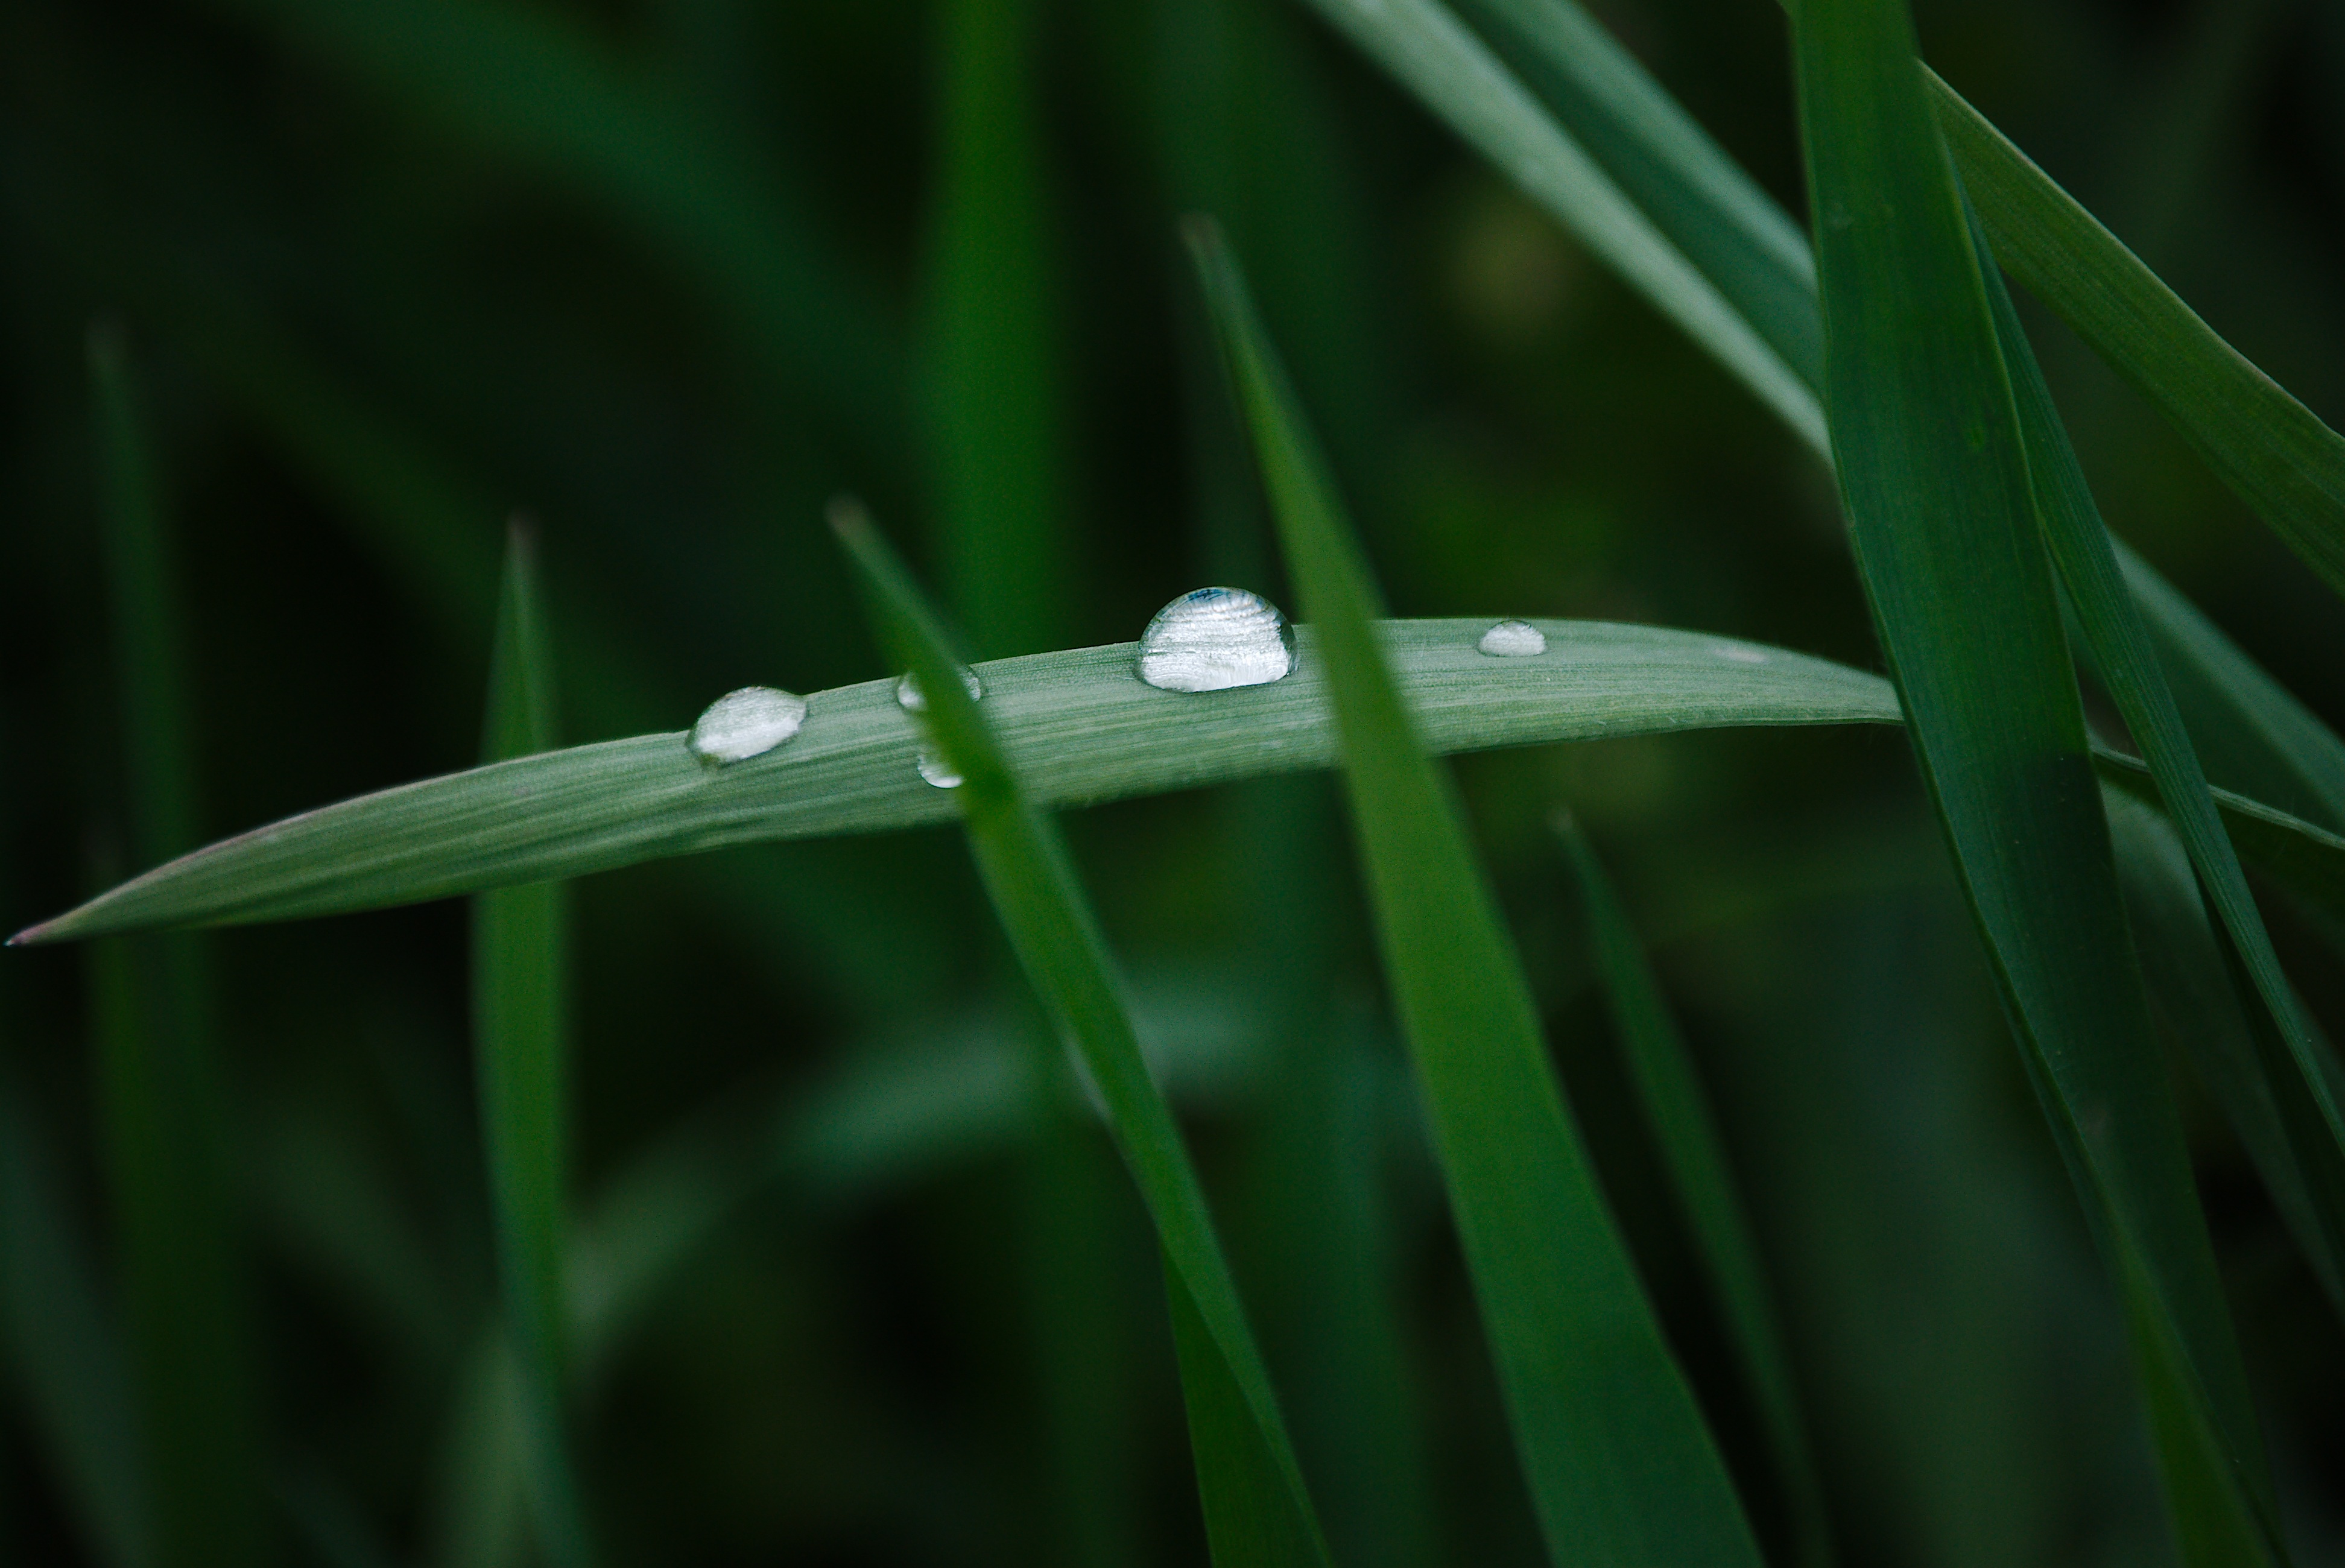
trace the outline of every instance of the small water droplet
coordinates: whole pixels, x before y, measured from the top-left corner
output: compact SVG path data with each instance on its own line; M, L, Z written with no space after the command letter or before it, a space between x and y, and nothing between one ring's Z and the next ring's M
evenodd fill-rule
M1769 663L1769 654L1760 650L1752 648L1721 644L1715 646L1711 650L1716 655L1730 662L1750 664L1763 664Z
M1548 645L1546 636L1539 629L1520 620L1508 619L1498 622L1482 635L1477 645L1479 652L1485 655L1508 658L1531 657L1545 653Z
M896 686L896 699L900 706L909 713L925 711L926 700L916 676L908 673L901 676ZM982 683L973 671L965 668L960 671L961 681L971 700L980 700L984 694Z
M1292 630L1274 605L1244 590L1213 587L1193 591L1172 602L1152 619L1139 642L1138 673L1144 683L1172 692L1199 693L1271 683L1287 675L1294 666Z
M960 787L965 781L940 752L924 744L916 754L916 766L920 777L933 787L949 790Z
M688 749L706 767L718 767L760 755L779 746L799 732L807 712L807 700L794 693L774 688L746 687L720 697L699 716L687 740Z

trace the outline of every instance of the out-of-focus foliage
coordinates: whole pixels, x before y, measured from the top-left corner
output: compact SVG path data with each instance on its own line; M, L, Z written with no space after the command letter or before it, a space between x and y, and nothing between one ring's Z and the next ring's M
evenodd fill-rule
M1173 224L1202 208L1227 225L1398 615L1586 616L1694 628L1879 667L1828 477L1773 417L1331 30L1293 0L752 5L743 0L22 0L0 10L0 221L7 409L0 531L0 925L52 915L147 855L154 777L121 716L169 656L192 774L164 809L204 838L474 760L507 514L533 512L566 739L678 730L714 695L753 682L807 692L886 674L820 516L839 489L867 496L986 657L1127 640L1176 592L1219 581L1289 597ZM581 1491L608 1561L1173 1563L1204 1551L1153 1241L1089 1112L1034 1090L1036 1017L951 830L667 860L571 886L571 1422ZM1841 1556L1854 1563L2145 1562L2169 1551L2117 1305L2017 1063L1903 737L1869 727L1646 737L1473 756L1456 771L1605 1190L1772 1557L1792 1543L1757 1409L1597 991L1589 930L1548 816L1568 804L1613 871L1706 1087L1771 1279ZM1337 1562L1536 1561L1538 1534L1390 1017L1332 781L1315 774L1096 808L1065 824L1200 1168ZM279 1562L507 1562L532 1549L472 1085L465 911L456 903L226 933L204 944L235 1335L253 1362L253 1524ZM2316 415L2345 421L2345 15L2316 0L1944 0L1917 9L1927 59ZM0 960L0 1305L8 1345L0 1537L22 1562L157 1562L136 1419L138 1250L124 1227L97 1039L134 986L66 948ZM2139 397L2023 298L2046 375L2107 521L2332 726L2345 721L2345 615ZM2299 1561L2345 1543L2345 1361L2336 1323L2221 1110L2176 1050L2192 1158ZM1600 17L1779 201L1803 210L1785 26L1765 0L1612 0ZM123 632L84 337L97 316L122 327L184 651ZM2336 936L2261 884L2275 945L2319 1024L2345 1026Z

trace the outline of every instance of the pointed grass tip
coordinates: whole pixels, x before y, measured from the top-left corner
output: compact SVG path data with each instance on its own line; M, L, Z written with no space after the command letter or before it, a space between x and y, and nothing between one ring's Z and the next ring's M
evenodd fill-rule
M869 533L873 527L868 510L858 497L849 493L840 493L830 500L826 508L826 520L835 534L843 539Z

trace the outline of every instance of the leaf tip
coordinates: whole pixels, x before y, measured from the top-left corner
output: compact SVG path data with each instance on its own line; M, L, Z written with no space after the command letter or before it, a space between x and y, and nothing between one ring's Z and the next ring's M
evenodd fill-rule
M826 506L826 520L835 534L844 541L851 543L868 537L874 531L869 511L859 497L843 492L833 497Z

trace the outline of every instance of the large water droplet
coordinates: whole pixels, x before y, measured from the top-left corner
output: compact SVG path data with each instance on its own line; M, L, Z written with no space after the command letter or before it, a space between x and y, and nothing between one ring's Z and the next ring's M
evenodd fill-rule
M896 699L900 706L909 712L918 713L925 710L927 702L915 674L907 672L897 683ZM972 701L980 700L984 694L982 683L973 671L964 668L960 672L961 682Z
M687 740L688 748L704 765L714 768L755 757L775 749L799 732L807 712L807 700L794 693L774 688L746 687L717 699L699 716Z
M1280 612L1266 601L1244 590L1213 587L1192 592L1168 604L1149 624L1139 643L1138 669L1141 679L1152 686L1177 692L1201 693L1274 683L1290 673L1294 663L1292 632Z
M920 777L932 786L949 790L960 787L964 782L962 775L953 768L942 753L924 744L916 754L916 766Z
M1510 658L1537 656L1545 652L1548 645L1544 633L1537 627L1519 620L1509 619L1498 622L1482 635L1477 643L1478 652L1487 656Z

